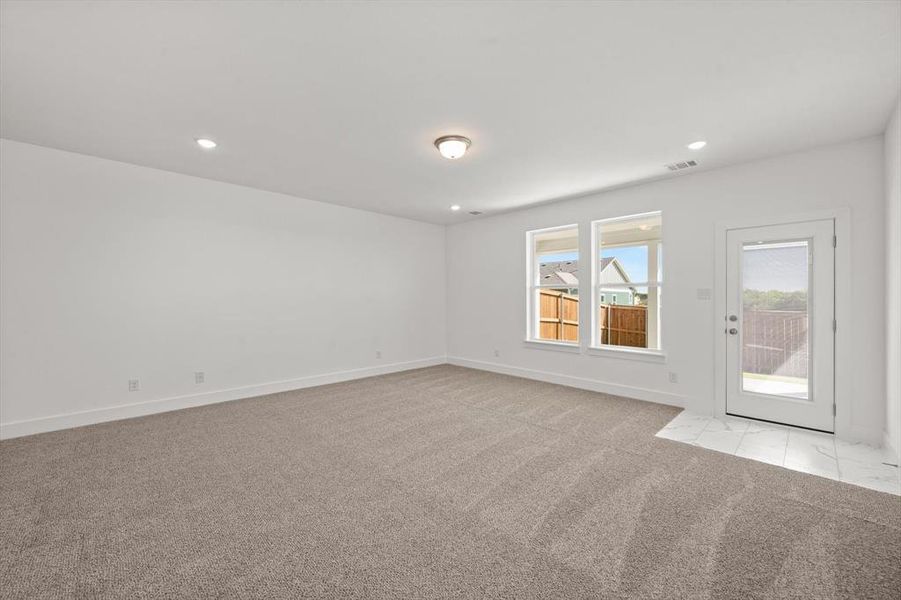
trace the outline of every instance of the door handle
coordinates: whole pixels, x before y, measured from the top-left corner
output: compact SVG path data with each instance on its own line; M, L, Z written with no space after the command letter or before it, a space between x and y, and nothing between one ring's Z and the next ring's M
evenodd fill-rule
M727 332L731 335L737 335L738 331L737 328L730 328Z

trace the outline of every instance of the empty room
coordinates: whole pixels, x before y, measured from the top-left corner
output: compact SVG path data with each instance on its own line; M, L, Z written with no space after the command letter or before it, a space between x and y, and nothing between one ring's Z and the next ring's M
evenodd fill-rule
M548 1L0 0L0 599L494 598L499 599L900 600L901 581L901 0Z

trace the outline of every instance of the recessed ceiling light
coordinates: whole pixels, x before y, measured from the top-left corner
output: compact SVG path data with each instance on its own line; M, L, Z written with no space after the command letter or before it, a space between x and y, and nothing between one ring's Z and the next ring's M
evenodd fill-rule
M687 147L692 150L699 150L703 148L707 145L707 141L699 140L688 144Z
M207 149L212 149L216 147L217 143L212 140L204 138L198 138L194 141L202 148Z
M437 148L443 157L453 160L462 157L471 145L471 140L463 136L455 135L448 135L436 139L434 143Z
M451 211L459 211L461 208L461 206L456 204L454 204L449 207Z

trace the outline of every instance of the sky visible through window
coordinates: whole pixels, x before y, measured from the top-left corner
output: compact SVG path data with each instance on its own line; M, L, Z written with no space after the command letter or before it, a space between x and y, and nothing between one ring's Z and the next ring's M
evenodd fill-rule
M760 247L746 246L744 255L745 265L745 287L752 289L787 291L805 290L807 286L807 247L802 244L783 244ZM603 256L616 257L633 282L647 282L647 251L645 246L630 246L603 250ZM539 258L541 263L578 260L578 253L571 252L543 255Z
M644 282L648 281L647 263L647 250L646 246L633 246L629 247L625 247L606 249L601 254L606 257L615 257L626 272L630 280L634 282ZM578 253L571 252L569 253L563 253L543 255L540 258L540 262L545 263L550 262L578 260Z
M644 282L648 281L648 265L647 246L636 246L602 249L601 257L615 257L625 271L632 282Z

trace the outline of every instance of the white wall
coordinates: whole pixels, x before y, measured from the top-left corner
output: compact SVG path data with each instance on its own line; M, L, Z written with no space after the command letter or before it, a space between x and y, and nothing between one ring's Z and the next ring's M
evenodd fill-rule
M865 310L854 311L850 342L856 361L851 374L854 396L846 436L880 442L888 410L888 437L897 441L901 424L899 400L899 118L897 110L884 140L876 138L616 190L467 222L447 229L441 227L5 140L0 141L0 433L5 437L321 383L443 361L445 352L458 362L710 411L714 408L714 302L697 298L697 288L714 288L714 228L718 221L846 207L851 208L852 289L866 291ZM664 215L666 297L662 310L666 364L533 349L523 344L525 317L525 230L576 222L587 235L590 220L663 209ZM883 216L888 209L890 253L886 262ZM127 392L127 379L140 378L141 391ZM204 370L207 383L195 385L192 372ZM884 315L894 336L886 341ZM678 373L678 383L669 383L668 372ZM888 367L881 361L888 347Z
M698 288L714 289L714 243L716 222L768 215L786 215L845 207L851 211L851 239L839 243L851 243L852 288L862 295L852 323L845 323L855 359L850 378L854 397L846 399L852 413L843 417L840 436L881 443L884 414L885 381L883 316L884 298L883 152L881 136L756 162L634 186L459 224L448 228L448 356L452 362L552 380L646 399L683 405L695 411L714 412L714 328L719 327L712 300L698 300ZM588 235L590 220L663 210L665 295L662 304L662 338L668 361L664 364L532 348L525 343L525 234L526 230L580 222L582 236ZM678 383L668 382L668 372L677 373Z
M0 433L5 437L325 382L436 362L445 356L445 230L441 227L2 139L0 143L0 330ZM140 378L139 392L127 392L130 378ZM206 384L194 384L194 371L205 371Z
M901 452L901 98L885 131L885 169L886 181L885 185L886 237L887 256L886 265L886 354L887 366L886 398L887 396L885 444L894 454L896 460Z

